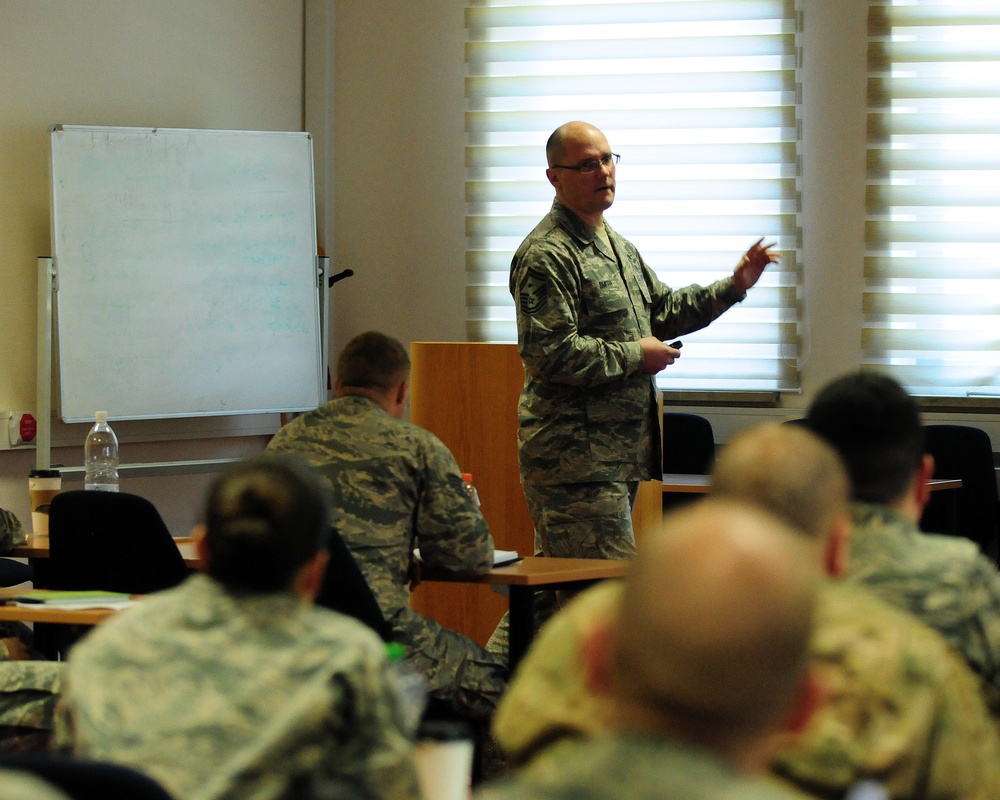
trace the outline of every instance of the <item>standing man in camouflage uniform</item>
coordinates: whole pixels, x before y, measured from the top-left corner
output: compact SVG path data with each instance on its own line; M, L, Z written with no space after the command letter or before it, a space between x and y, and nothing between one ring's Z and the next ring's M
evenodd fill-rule
M886 601L912 613L939 632L959 650L990 691L987 697L995 715L1000 717L1000 574L972 541L965 538L921 533L918 526L928 495L928 482L934 471L933 457L924 451L924 435L918 405L902 386L886 375L866 372L846 375L831 382L816 397L807 414L807 425L834 446L848 467L853 491L854 540L848 578L865 586Z
M816 695L806 662L818 574L803 555L804 541L782 523L761 510L722 501L705 500L674 513L654 535L647 536L625 581L621 601L607 619L597 621L583 643L583 671L611 706L605 735L579 740L569 738L556 742L515 775L513 781L482 792L482 800L597 800L649 798L734 798L776 800L799 796L759 777L779 732L806 724Z
M207 499L204 530L195 531L205 574L193 576L176 588L151 596L100 626L73 647L57 719L59 745L79 755L121 763L153 776L176 798L364 797L413 800L418 796L409 732L402 729L399 687L387 659L383 641L354 619L311 605L326 567L327 506L321 482L307 469L282 458L263 457L238 464L216 479Z
M506 685L506 664L471 640L409 609L409 582L416 577L413 550L418 547L423 565L458 573L481 574L492 568L493 542L483 515L465 492L459 467L450 451L433 433L403 420L411 361L402 343L382 333L368 331L347 343L338 360L335 385L336 399L295 419L276 434L267 449L300 455L320 473L332 491L331 522L353 554L396 638L407 646L407 661L428 680L430 695L455 710L481 720L489 719Z
M557 194L550 212L521 244L511 263L510 288L517 310L518 346L527 373L519 404L519 451L521 478L536 533L536 548L548 556L629 559L636 551L630 513L639 482L661 475L659 422L653 377L681 354L662 340L703 328L746 295L767 265L779 257L759 241L746 252L730 277L704 288L693 286L674 291L660 282L632 244L612 230L602 216L615 200L615 155L600 130L584 122L570 122L557 129L548 139L546 176Z

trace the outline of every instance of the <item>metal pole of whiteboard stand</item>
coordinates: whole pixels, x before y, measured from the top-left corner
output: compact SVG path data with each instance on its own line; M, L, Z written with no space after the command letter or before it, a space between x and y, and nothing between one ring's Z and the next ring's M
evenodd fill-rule
M37 434L36 443L36 470L50 470L51 448L52 343L53 339L53 297L55 289L54 263L52 257L38 257L37 323L36 406Z

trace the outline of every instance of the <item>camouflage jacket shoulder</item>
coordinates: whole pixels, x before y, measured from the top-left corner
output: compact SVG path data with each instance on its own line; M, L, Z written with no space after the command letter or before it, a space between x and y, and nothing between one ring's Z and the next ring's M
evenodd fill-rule
M1000 695L1000 575L972 541L960 537L922 533L914 523L895 511L879 505L856 503L853 508L854 525L848 579L861 584L890 604L913 613L929 626L940 632L963 656L977 674Z
M812 667L823 688L824 702L806 729L778 753L773 766L777 774L824 797L841 795L852 783L863 780L880 780L893 797L958 798L981 800L1000 796L1000 737L983 700L978 679L942 636L908 613L888 605L862 587L837 581L825 584L817 607L815 632L810 649Z
M54 729L55 710L61 693L66 663L53 661L30 660L0 662L0 741L0 749L35 749L48 747Z
M305 459L321 475L331 490L331 522L351 551L387 617L410 605L408 584L413 548L418 546L425 564L450 571L484 572L492 566L493 542L485 519L463 488L460 468L451 452L433 433L411 423L395 419L369 399L347 395L295 419L276 434L267 448L273 452L293 453Z
M178 588L157 594L103 624L73 648L57 728L60 744L78 754L123 763L151 774L177 797L278 797L294 782L309 787L338 779L374 796L413 798L416 790L409 742L402 728L398 690L379 638L355 620L304 604L291 593L234 595L206 576L194 576Z

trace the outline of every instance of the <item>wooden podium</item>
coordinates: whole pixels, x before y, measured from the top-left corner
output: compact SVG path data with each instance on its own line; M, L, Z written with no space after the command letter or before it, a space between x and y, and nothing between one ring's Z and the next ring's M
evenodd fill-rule
M410 348L411 363L410 421L434 432L454 454L462 471L472 473L497 549L516 550L523 556L533 555L534 531L520 482L517 452L517 405L524 378L522 363L515 344L412 342ZM484 585L435 583L420 586L411 596L411 607L484 645L507 607L507 600ZM662 518L662 489L659 480L641 483L633 515L637 533Z
M520 484L517 454L517 404L524 377L522 363L515 344L412 342L410 349L411 362L410 421L435 433L453 453L463 472L472 473L496 547L530 556L533 552L533 527ZM484 645L507 607L507 599L483 585L433 583L420 586L411 596L411 607Z

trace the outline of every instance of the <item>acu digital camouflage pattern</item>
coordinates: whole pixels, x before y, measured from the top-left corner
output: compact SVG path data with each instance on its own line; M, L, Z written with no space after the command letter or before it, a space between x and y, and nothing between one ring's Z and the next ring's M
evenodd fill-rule
M519 404L519 455L523 484L566 484L596 481L642 481L661 473L659 425L653 377L642 372L643 360L638 340L650 334L664 340L703 328L742 298L728 277L705 288L693 286L674 291L662 283L644 261L634 246L604 223L612 251L596 231L556 199L550 212L521 244L512 260L509 287L517 308L518 346L527 373Z
M859 587L829 581L820 592L810 658L825 691L824 703L804 730L773 761L774 780L788 781L798 791L816 798L842 798L850 786L862 780L882 781L895 797L916 800L988 800L1000 797L1000 739L980 695L976 678L940 635L908 614L886 604ZM593 693L584 681L580 652L587 629L614 612L621 595L621 581L606 581L583 593L545 625L523 660L493 720L493 735L515 765L545 757L553 742L601 736L607 729L612 707L608 698Z
M853 508L854 527L847 580L861 584L890 604L908 611L939 632L958 650L983 681L988 704L994 715L1000 718L1000 575L994 565L981 554L974 542L961 537L921 533L915 524L896 512L879 505L856 503Z
M79 755L121 763L149 774L177 798L308 798L328 796L325 788L339 783L350 789L342 797L415 799L417 795L411 743L402 730L398 690L380 638L354 619L304 604L291 593L234 595L206 576L197 575L176 588L154 595L96 628L72 649L56 729L58 745Z
M54 726L54 713L60 694L65 666L63 662L43 661L11 661L0 663L0 751L41 750L47 748L51 740Z
M396 638L407 646L407 661L427 679L430 694L455 709L483 719L490 716L506 685L506 663L469 639L409 609L409 582L412 572L412 549L417 546L425 565L458 573L481 574L492 568L493 544L485 519L464 490L459 466L446 446L427 429L393 418L374 402L359 396L344 396L299 417L280 430L268 446L269 451L295 454L309 463L325 480L332 490L331 522L353 554Z
M696 750L662 738L620 733L603 735L583 740L566 740L554 745L509 781L487 786L476 795L477 800L659 800L667 798L690 800L794 800L802 795L765 777L757 777L737 769L706 750Z

